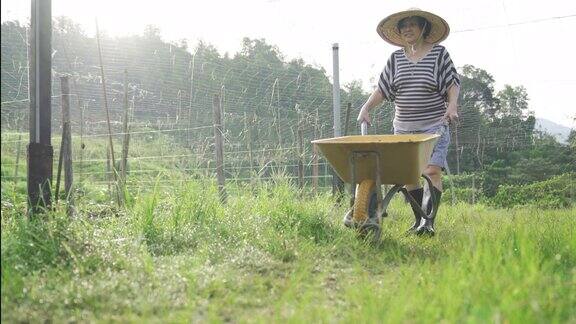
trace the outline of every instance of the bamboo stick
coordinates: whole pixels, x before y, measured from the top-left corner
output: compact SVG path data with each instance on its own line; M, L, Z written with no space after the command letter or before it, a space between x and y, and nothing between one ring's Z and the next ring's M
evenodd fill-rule
M111 167L113 179L117 184L117 177L115 161L114 148L113 143L111 126L110 119L110 115L107 102L107 94L106 87L104 70L103 65L101 45L98 23L96 19L96 31L98 50L102 83L103 94L104 106L106 114L107 125L108 129L109 146L110 150L109 150L112 167ZM117 202L120 206L121 202L121 199L117 189Z

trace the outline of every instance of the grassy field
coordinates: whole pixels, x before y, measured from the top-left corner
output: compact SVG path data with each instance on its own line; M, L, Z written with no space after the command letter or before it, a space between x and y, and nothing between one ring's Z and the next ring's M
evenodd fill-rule
M133 196L126 210L80 200L78 216L70 221L61 209L35 221L25 221L23 195L9 190L10 184L3 183L1 252L2 272L2 322L41 321L198 322L464 322L557 323L576 322L576 267L575 210L494 210L478 205L443 206L435 238L421 238L403 235L411 220L410 210L400 199L393 201L390 217L385 220L382 244L376 246L365 243L339 223L345 207L337 207L329 195L303 196L281 177L274 183L247 187L230 197L227 205L222 206L212 182L187 182L169 189L156 189Z
M438 220L436 238L422 238L404 235L412 220L411 209L400 199L393 200L384 227L381 244L375 245L363 241L339 222L347 207L338 205L329 194L314 195L300 192L281 175L273 181L242 186L230 184L228 204L220 204L214 183L200 174L185 174L170 161L137 160L136 169L158 169L170 182L154 182L155 177L139 173L129 175L135 184L129 187L127 207L121 209L114 206L103 184L102 161L86 163L80 171L85 173L76 189L77 215L70 220L60 204L55 211L33 220L25 218L25 181L13 182L17 134L2 135L1 314L2 322L251 322L415 322L576 323L576 210L494 209L481 205L443 205ZM151 148L169 149L172 155L180 151L168 146L165 138L159 137L134 145L133 156L161 155ZM85 159L102 159L106 141L90 140L85 153ZM21 152L19 177L25 176L25 152Z

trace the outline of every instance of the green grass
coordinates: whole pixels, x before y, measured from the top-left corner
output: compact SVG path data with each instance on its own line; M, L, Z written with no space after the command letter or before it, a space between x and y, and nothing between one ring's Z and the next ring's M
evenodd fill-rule
M393 200L384 227L381 245L372 245L362 240L339 222L347 207L337 205L329 194L302 193L280 175L273 182L255 182L249 185L228 184L229 199L226 205L220 204L214 183L199 173L187 171L205 162L188 159L155 161L134 159L132 170L157 169L168 182L156 182L157 174L134 173L129 176L128 201L126 209L116 208L102 181L105 163L101 161L87 163L75 171L101 173L96 175L76 177L76 217L69 219L62 204L52 212L32 220L25 218L25 181L13 182L17 146L14 142L2 146L1 288L1 318L2 322L245 322L443 322L576 323L576 209L541 210L534 208L495 209L479 204L443 205L438 220L436 238L419 238L402 234L412 221L411 209L400 199ZM163 135L132 142L131 157L159 155L185 155L191 152L177 146ZM105 138L87 140L84 160L105 159ZM25 145L21 146L18 176L26 176ZM2 142L14 141L19 134L2 133Z
M187 182L172 188L155 188L135 195L125 211L79 199L79 216L69 221L62 208L33 221L25 220L23 199L2 193L2 322L76 321L165 322L381 322L509 322L513 323L576 322L576 242L574 231L576 210L500 210L468 205L443 206L435 238L420 238L402 235L411 220L409 208L399 199L392 202L390 217L385 220L381 245L369 245L339 223L345 207L336 207L329 195L303 196L290 184L280 178L275 182L242 189L230 196L227 206L220 205L214 184L205 181Z

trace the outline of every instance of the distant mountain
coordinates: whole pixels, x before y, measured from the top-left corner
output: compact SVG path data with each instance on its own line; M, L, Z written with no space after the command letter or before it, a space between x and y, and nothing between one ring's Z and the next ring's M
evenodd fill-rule
M535 127L536 131L537 130L543 131L553 136L561 143L567 143L568 138L571 128L558 124L549 120L540 118L536 118Z

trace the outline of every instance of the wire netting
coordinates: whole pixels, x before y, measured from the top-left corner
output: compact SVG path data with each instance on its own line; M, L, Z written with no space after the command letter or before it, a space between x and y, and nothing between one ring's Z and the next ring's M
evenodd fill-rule
M245 39L241 51L232 55L220 53L208 43L199 42L193 49L185 42L172 42L161 39L158 29L148 27L142 35L111 37L104 35L88 35L69 18L58 17L53 20L52 93L52 144L58 157L62 123L60 77L69 76L74 170L77 181L105 186L111 181L113 169L107 136L112 136L116 164L118 164L124 138L123 119L126 111L129 117L128 184L156 183L169 186L173 182L204 176L213 177L215 170L213 99L217 94L223 111L224 167L227 182L244 182L269 179L280 173L297 180L300 161L304 166L303 178L307 186L331 187L332 177L329 165L322 156L316 155L310 141L333 136L332 85L325 71L300 59L285 60L279 49L261 40ZM451 129L452 143L449 150L449 169L455 174L485 168L484 154L488 151L501 152L534 145L533 120L527 115L521 122L513 123L498 119L498 112L491 113L490 98L483 97L484 93L471 91L460 99L461 123ZM26 180L25 147L28 142L29 103L28 84L28 27L17 22L3 22L2 27L2 91L1 100L2 152L12 152L16 159L2 160L2 178L17 181ZM348 84L342 90L342 131L348 135L360 133L355 121L359 108L369 95L357 84ZM374 112L372 133L392 133L393 104L387 103ZM108 134L106 107L110 110L110 123L112 134Z

